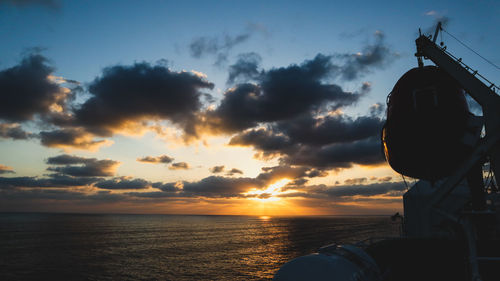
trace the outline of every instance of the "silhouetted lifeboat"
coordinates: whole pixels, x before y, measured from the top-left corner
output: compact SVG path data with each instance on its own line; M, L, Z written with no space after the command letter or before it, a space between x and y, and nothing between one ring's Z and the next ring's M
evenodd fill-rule
M470 114L463 90L453 78L436 66L425 66L411 69L401 77L395 85L387 100L387 119L382 132L382 143L385 157L392 168L396 171L406 176L433 181L448 176L456 170L470 152L470 147L463 143L463 138L467 130L467 121Z

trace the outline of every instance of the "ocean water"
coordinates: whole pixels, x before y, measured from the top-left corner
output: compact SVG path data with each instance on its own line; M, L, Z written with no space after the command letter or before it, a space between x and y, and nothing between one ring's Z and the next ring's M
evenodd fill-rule
M280 266L290 259L316 251L321 246L332 243L351 243L375 236L394 236L399 234L399 225L391 221L389 217L279 217L275 218L242 216L141 215L35 214L0 214L0 280L209 280L270 280Z

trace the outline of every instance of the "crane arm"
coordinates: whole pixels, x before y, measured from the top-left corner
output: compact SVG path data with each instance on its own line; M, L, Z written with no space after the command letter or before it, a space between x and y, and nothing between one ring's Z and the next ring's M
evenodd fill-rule
M446 53L426 36L423 35L416 39L417 52L415 56L423 56L431 60L455 79L471 96L473 98L484 108L495 104L497 107L500 103L500 97L492 90ZM496 107L497 111L500 108Z
M467 69L461 66L459 62L454 59L427 37L423 35L416 39L417 52L415 55L420 58L424 57L429 59L455 79L471 97L479 103L483 110L485 129L486 134L481 143L475 149L471 156L455 174L447 179L447 180L436 193L434 197L430 202L430 206L437 205L463 178L469 169L482 157L489 154L497 182L500 182L500 151L499 147L500 133L500 97L491 88L486 85Z

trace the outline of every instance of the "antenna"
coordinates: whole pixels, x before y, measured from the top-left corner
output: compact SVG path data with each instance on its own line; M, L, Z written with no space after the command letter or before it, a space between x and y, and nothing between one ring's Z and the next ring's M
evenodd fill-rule
M442 30L442 24L440 20L437 24L433 39L433 43L435 43L438 35L439 31Z

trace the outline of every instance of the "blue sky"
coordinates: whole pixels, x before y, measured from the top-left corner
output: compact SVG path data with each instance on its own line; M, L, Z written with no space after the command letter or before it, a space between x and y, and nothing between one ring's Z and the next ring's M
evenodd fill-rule
M227 83L229 67L237 62L240 55L252 52L260 55L260 69L267 71L296 64L300 65L320 54L331 56L334 63L339 62L342 55L353 55L379 42L388 50L388 58L379 65L362 72L358 78L350 80L329 79L348 92L359 92L364 82L370 82L371 90L354 104L342 108L342 113L350 119L368 115L370 106L377 103L384 104L386 97L399 77L416 64L414 43L419 27L424 31L430 30L438 19L446 20L446 29L496 64L500 64L498 28L499 24L500 4L496 1L417 1L410 3L402 1L131 1L0 1L0 70L8 69L20 63L22 57L37 50L56 70L51 74L80 82L84 90L76 100L81 104L91 96L87 88L97 77L103 77L103 69L117 65L128 66L138 62L146 62L154 65L160 60L173 71L196 71L206 75L206 80L214 84L213 89L203 89L214 97L212 106L217 107L227 90L234 86ZM200 137L196 142L184 143L160 137L152 131L132 134L120 132L107 137L93 135L114 143L94 150L42 146L36 139L24 140L0 139L0 163L16 172L3 175L10 178L27 176L41 178L47 175L47 159L63 154L87 158L110 159L121 162L113 176L157 182L196 182L212 176L209 168L219 165L242 170L243 174L234 176L254 178L263 173L262 167L280 167L280 157L256 158L257 147L228 147L232 134L214 134ZM353 179L368 179L356 183L361 185L378 184L376 178L391 177L390 183L397 183L400 179L386 165L379 163L370 167L356 164L340 169L325 169L329 176L309 179L310 185L347 185ZM443 39L449 50L492 81L498 82L498 69L492 67L444 34ZM357 212L352 201L315 208L308 205L307 198L296 198L295 206L303 207L305 213L342 213ZM145 164L135 160L140 157L166 155L190 164L190 169L182 170L165 169L167 165ZM147 212L188 212L196 203L181 201L154 201L159 207ZM372 209L387 212L401 209L401 202L392 197L388 208L381 208L385 201L376 202L372 199L358 206L361 213ZM193 55L192 43L201 38L218 43L220 48L215 52L206 51L198 57ZM22 129L36 133L46 130L48 125L38 117L21 123ZM197 212L215 213L219 205L200 195ZM83 186L68 186L68 190L88 194L100 194L96 183ZM120 212L119 203L95 202L103 210ZM17 206L9 206L13 210L31 209L34 203L24 200ZM239 212L236 207L226 207L224 213L253 213L251 206ZM69 200L52 198L61 206L58 210L71 210ZM126 196L120 204L131 204L140 210L140 204ZM221 47L228 39L233 40L239 36L245 37L240 42ZM272 213L286 214L290 207L281 206L282 210L266 211ZM235 198L228 198L227 205L238 204ZM164 127L179 128L164 120ZM150 186L143 191L154 192L155 188ZM218 55L225 57L217 65ZM89 211L90 207L82 207L79 211ZM174 204L176 208L168 209L167 204ZM127 190L112 190L120 194ZM278 202L258 202L272 205Z

